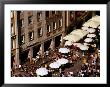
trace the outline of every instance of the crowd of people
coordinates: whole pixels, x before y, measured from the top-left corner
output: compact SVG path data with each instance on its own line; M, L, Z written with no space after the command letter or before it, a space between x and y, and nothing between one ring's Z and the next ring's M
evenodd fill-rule
M94 53L88 53L84 55L83 54L83 53L79 48L73 49L70 47L66 47L70 49L70 52L66 54L61 54L63 53L58 52L58 48L57 47L54 51L50 50L44 54L43 59L42 56L38 55L37 54L36 58L28 59L27 60L25 64L18 66L20 67L16 69L12 68L12 74L10 75L17 77L37 77L36 70L41 67L45 67L49 70L49 74L45 76L55 77L53 76L57 77L55 76L62 77L68 77L72 76L77 77L87 77L92 76L97 77L95 76L100 76L100 59L98 55L98 53L96 53L98 48L96 49ZM51 69L49 66L49 64L61 58L64 58L69 60L70 61L66 64L57 69ZM80 61L81 62L77 65L80 67L78 67L74 65L78 62ZM72 47L76 48L73 46L72 46ZM73 69L76 68L78 69ZM85 62L84 60L85 58Z

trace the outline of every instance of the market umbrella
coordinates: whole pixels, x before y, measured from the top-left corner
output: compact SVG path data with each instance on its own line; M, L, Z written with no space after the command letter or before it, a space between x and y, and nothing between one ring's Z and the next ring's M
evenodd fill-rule
M63 58L59 59L55 62L57 62L61 64L65 64L69 62L67 59Z
M62 39L70 41L75 42L79 41L81 38L79 35L75 34L71 34L67 35Z
M74 46L80 47L82 44L80 43L73 43Z
M71 51L70 50L66 48L61 48L60 47L59 52L63 53L67 53Z
M87 30L89 28L84 26L80 29L85 30Z
M95 21L100 23L100 16L96 15L94 16L89 20Z
M82 50L88 50L89 47L85 45L81 45L79 48Z
M45 68L40 68L36 70L36 74L42 76L47 75L48 74L48 70Z
M95 37L97 35L93 34L88 34L87 37Z
M82 43L87 46L87 45L91 45L87 43Z
M95 31L95 29L91 28L90 28L85 31L88 31L90 33L94 33Z
M90 20L86 22L81 26L89 27L96 28L101 24L99 22Z
M75 29L77 30L73 30L70 34L74 34L80 36L80 38L83 38L86 34L87 36L88 32L84 30L80 29Z
M61 64L57 62L54 62L49 65L51 68L58 68L62 65Z
M88 42L92 42L94 40L90 38L87 38L83 41Z
M72 41L66 41L65 44L65 46L71 46L72 45Z

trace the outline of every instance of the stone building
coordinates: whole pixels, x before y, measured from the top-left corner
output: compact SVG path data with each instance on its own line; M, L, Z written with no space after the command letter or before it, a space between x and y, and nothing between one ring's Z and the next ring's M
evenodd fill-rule
M11 34L12 32L11 42L13 47L12 48L12 53L11 58L12 56L12 61L14 60L15 65L18 65L24 62L28 57L33 58L35 58L38 52L42 55L47 51L47 50L57 48L55 47L63 46L64 42L62 38L66 35L65 31L70 29L68 28L70 25L72 26L70 30L74 28L80 28L81 24L85 22L86 20L96 14L94 13L96 12L83 11L12 11L13 17L11 17L12 22L11 23ZM78 17L78 12L79 12L79 16ZM13 33L14 31L14 35ZM79 27L78 26L79 24Z

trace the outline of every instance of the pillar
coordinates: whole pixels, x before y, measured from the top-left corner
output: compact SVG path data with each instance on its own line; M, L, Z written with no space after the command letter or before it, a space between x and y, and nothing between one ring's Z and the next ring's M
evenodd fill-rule
M50 46L50 47L53 51L55 47L55 38L52 38L52 40Z
M31 46L28 53L28 58L32 59L33 57L33 48Z
M63 33L61 37L61 41L60 46L63 47L64 45L64 41L66 41L62 38L66 35Z
M44 43L41 43L40 50L39 51L41 55L44 55Z
M20 62L19 55L19 45L18 34L17 21L17 14L15 10L14 13L14 18L15 28L14 26L16 38L15 39L15 50L16 48L15 57L15 66L18 67L19 67Z
M43 38L46 38L47 34L46 24L46 20L44 19L46 19L45 12L44 10L42 13L42 22L43 20L42 25L42 27L43 31L42 29L43 33Z

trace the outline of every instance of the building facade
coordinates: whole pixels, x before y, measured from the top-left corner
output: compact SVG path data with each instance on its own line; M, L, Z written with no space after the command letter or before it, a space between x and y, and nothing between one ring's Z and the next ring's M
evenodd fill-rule
M12 44L12 62L13 60L13 55L15 59L14 61L16 61L15 64L16 65L22 64L25 59L30 58L35 58L38 52L39 53L42 55L49 49L49 48L54 50L54 48L61 46L63 46L64 42L64 41L62 38L65 36L66 32L65 34L66 29L70 29L67 27L71 25L73 27L71 28L73 31L73 28L79 28L83 22L84 23L89 17L89 16L91 17L96 14L93 12L83 11L85 12L77 11L13 11L13 17L11 17L12 22L11 27L12 25L14 26L10 28L13 30L11 30L12 34L11 40ZM79 26L79 27L76 26L80 25ZM14 35L13 33L14 31Z

